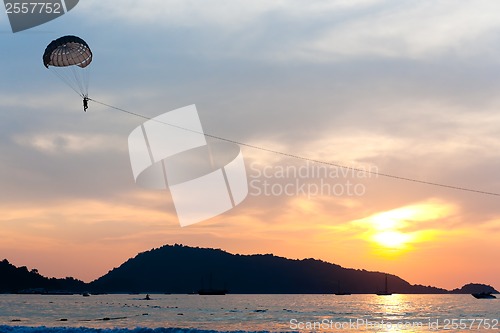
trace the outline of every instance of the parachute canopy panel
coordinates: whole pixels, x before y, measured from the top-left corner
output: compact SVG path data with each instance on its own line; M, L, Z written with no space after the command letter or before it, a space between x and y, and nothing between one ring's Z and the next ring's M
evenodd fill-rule
M46 48L43 57L43 61L46 68L50 66L58 67L77 66L83 68L87 67L92 62L92 53L87 43L81 38L74 36L65 36L52 41Z

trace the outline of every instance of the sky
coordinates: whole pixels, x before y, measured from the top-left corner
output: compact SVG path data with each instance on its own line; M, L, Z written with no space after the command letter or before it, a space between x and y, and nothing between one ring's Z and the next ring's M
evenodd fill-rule
M169 243L222 249L239 254L269 253L290 258L316 258L352 268L380 271L396 274L411 283L453 289L470 282L485 283L500 289L500 266L496 264L500 248L500 197L388 178L384 174L500 194L500 2L493 0L464 1L350 0L285 1L243 0L85 0L59 19L13 35L5 12L0 14L0 257L52 277L72 276L88 282L98 278L136 254ZM242 146L249 187L248 198L232 210L196 225L181 227L169 192L141 188L133 180L126 138L144 120L91 101L85 114L80 97L42 65L42 53L49 42L64 35L76 35L88 42L94 56L90 69L89 97L97 101L151 117L188 105L196 104L205 133L272 150L370 171L365 173L310 162Z

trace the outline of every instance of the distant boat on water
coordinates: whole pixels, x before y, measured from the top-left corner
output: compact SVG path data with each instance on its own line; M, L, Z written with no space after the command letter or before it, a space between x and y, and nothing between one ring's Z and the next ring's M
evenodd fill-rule
M386 273L385 276L385 288L383 292L378 292L377 295L382 296L392 295L392 293L388 291L388 277Z
M82 296L85 297L89 297L90 295L90 293L86 292L82 293Z
M496 299L496 296L491 293L493 292L483 292L479 293L472 293L471 295L477 299Z
M212 274L210 274L210 278L209 287L210 288L206 289L203 287L203 278L202 281L202 288L197 291L198 295L226 295L228 292L229 291L225 288L222 289L212 288Z
M76 293L74 292L62 290L57 290L55 291L48 291L41 294L44 295L73 295Z
M200 289L199 291L198 289L198 294L201 295L227 295L225 294L229 291L225 289Z

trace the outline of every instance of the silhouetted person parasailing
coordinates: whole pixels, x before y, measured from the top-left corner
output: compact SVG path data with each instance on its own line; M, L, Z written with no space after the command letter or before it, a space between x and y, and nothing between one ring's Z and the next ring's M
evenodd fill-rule
M83 106L84 112L86 112L88 108L88 101L90 99L86 96L84 96L83 99Z

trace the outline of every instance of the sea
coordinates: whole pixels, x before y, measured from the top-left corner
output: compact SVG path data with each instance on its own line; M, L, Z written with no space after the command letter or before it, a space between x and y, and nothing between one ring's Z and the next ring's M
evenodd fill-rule
M500 299L476 299L469 295L402 295L396 294L383 296L373 295L241 295L233 294L212 296L151 294L149 300L145 300L145 295L108 294L85 297L81 295L6 295L0 295L0 332L19 333L183 333L254 332L435 332L439 331L458 332L470 331L481 332L500 332Z

